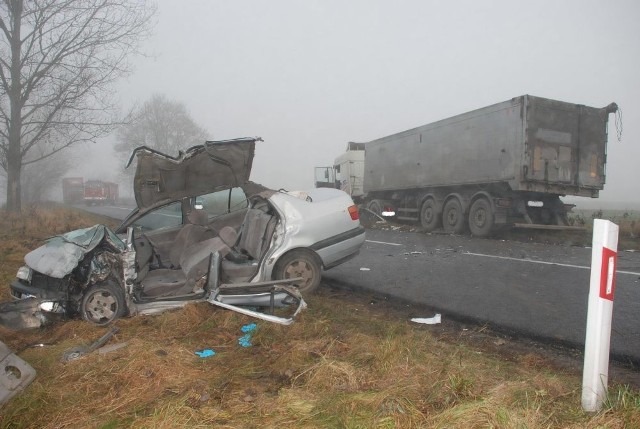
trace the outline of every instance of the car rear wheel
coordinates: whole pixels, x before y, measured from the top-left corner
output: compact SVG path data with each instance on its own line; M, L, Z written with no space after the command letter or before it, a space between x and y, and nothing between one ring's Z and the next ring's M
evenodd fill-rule
M301 293L311 293L316 290L319 286L321 278L321 264L315 254L305 250L297 249L286 254L278 260L274 268L273 279L288 279L300 277L304 279L296 285Z
M89 322L99 325L106 325L124 316L126 309L126 305L123 291L118 285L109 281L93 285L86 290L81 303L81 311L83 319Z

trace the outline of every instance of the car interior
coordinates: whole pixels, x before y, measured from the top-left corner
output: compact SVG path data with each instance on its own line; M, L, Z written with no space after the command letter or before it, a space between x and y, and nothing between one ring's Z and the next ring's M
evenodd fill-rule
M228 224L219 229L213 228L206 210L193 208L187 217L187 223L179 229L170 246L165 246L163 251L144 233L134 234L133 244L136 251L136 266L137 270L136 295L142 301L173 298L205 293L210 260L212 253L217 252L220 256L221 261L217 271L221 282L228 283L248 282L258 272L260 261L268 249L276 226L277 220L266 201L257 198L244 212L244 217L238 229Z

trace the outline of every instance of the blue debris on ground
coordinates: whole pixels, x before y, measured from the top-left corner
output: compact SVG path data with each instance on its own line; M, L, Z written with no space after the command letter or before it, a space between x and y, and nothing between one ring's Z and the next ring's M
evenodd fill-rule
M238 344L243 347L247 348L252 346L251 339L253 332L257 329L257 325L254 323L250 323L252 324L244 325L241 329L241 331L246 334L244 335L238 339Z
M257 327L256 323L250 323L252 324L244 325L241 329L241 331L244 333L248 333L256 330L257 328Z
M210 349L203 349L205 350L195 351L195 354L202 358L205 358L213 356L217 353L216 352Z
M251 336L250 334L246 334L241 337L238 340L239 345L246 348L247 347L251 347L252 345L251 340Z

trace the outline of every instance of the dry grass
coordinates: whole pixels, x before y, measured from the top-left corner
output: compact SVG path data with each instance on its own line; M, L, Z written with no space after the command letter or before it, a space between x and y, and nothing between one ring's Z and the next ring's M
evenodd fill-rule
M619 241L618 245L619 249L631 250L640 250L640 212L631 210L574 210L569 217L570 222L577 226L582 226L586 227L586 231L583 235L588 242L591 240L593 223L593 219L606 219L618 225L619 229Z
M118 428L123 427L142 428L209 427L234 428L503 428L595 427L625 428L640 427L640 392L621 385L610 386L610 400L603 411L593 416L580 410L580 376L553 368L541 357L529 354L507 361L461 342L446 341L431 334L432 327L415 325L357 300L345 302L325 291L308 299L310 308L301 314L294 325L287 327L260 322L249 349L238 346L241 326L254 320L202 303L152 317L138 317L117 321L120 331L110 343L127 342L129 346L105 355L95 353L65 364L59 360L66 349L96 340L105 330L79 321L69 321L38 330L19 333L0 328L0 338L38 371L38 377L24 392L0 408L0 428ZM2 217L2 255L11 257L0 269L3 278L10 279L20 264L23 251L37 246L40 223L25 226L21 233L8 232L3 225L12 221ZM80 216L62 211L52 215L73 223L68 217L79 216L73 228L88 224ZM213 348L217 354L204 360L193 353L203 348ZM44 347L27 347L36 343L49 344ZM44 222L49 214L39 213ZM52 229L60 233L60 224Z

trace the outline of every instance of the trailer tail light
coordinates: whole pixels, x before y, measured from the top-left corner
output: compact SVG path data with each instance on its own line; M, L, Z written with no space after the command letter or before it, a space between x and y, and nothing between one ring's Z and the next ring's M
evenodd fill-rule
M348 211L350 215L352 220L359 220L359 216L358 207L355 205L353 205L348 208Z
M394 217L396 214L395 207L388 205L383 207L381 214L384 217Z
M503 208L509 208L511 205L511 199L507 198L498 198L494 200L496 205L497 206Z

